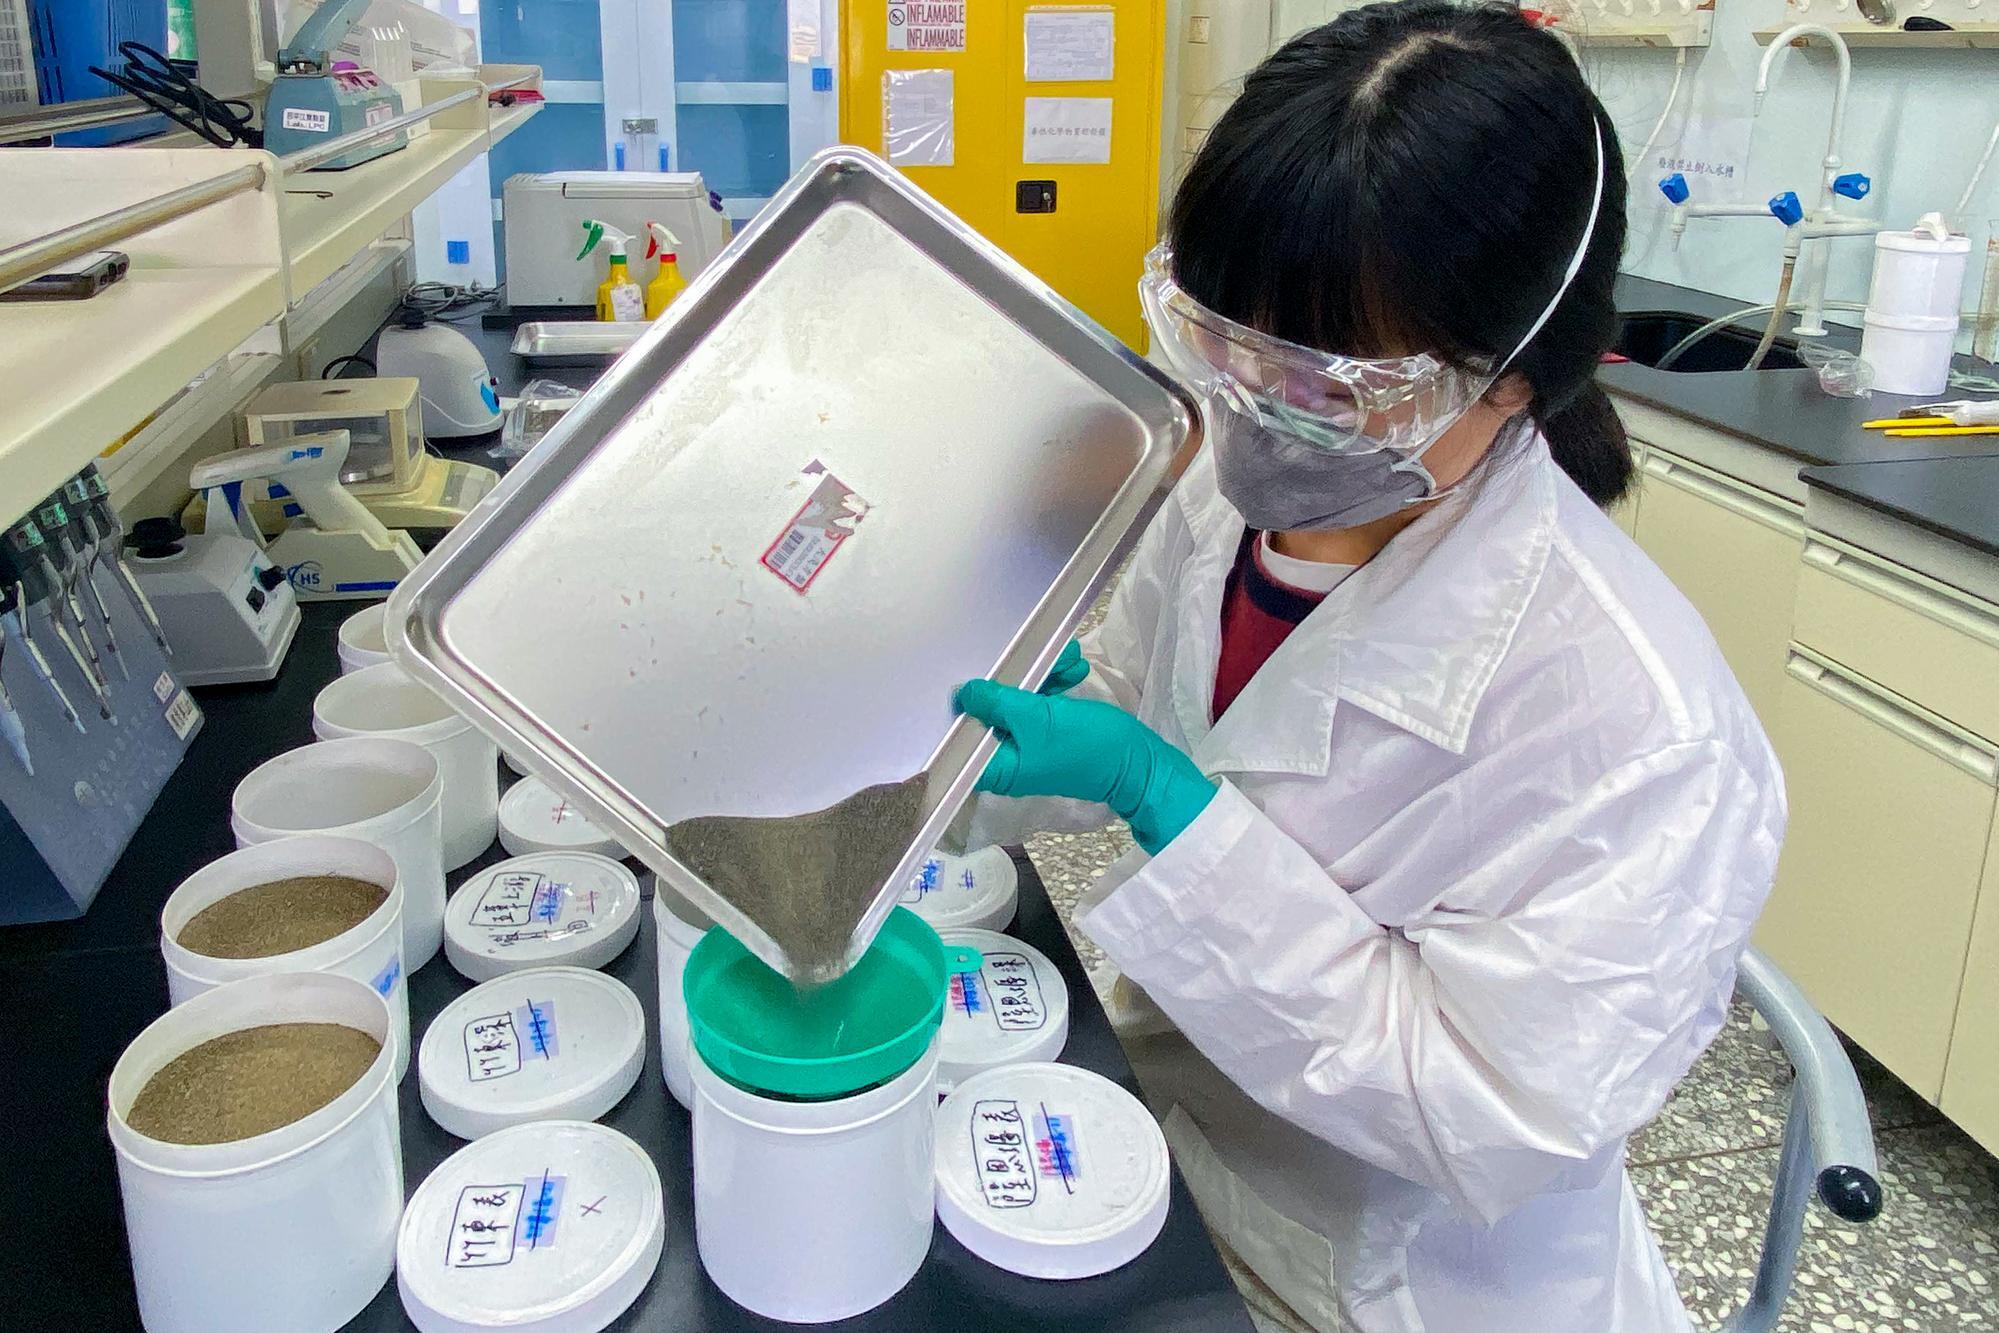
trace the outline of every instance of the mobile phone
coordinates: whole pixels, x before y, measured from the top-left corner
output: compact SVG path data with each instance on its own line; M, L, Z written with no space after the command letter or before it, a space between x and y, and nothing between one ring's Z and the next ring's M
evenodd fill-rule
M86 300L121 279L129 269L129 258L124 252L105 250L90 253L56 267L0 294L0 301Z

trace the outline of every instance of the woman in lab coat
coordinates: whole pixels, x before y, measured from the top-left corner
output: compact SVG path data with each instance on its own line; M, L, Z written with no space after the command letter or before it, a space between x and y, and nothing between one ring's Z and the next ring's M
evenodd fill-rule
M1202 402L1206 443L1146 534L1084 656L1035 694L973 681L959 699L1003 738L982 788L1021 799L980 801L971 837L990 842L1122 816L1139 845L1084 896L1078 924L1120 970L1112 1014L1208 1222L1257 1278L1276 1317L1299 1327L1387 1333L1678 1333L1691 1327L1626 1174L1623 1149L1722 1026L1736 961L1770 886L1785 818L1780 772L1758 723L1697 614L1600 509L1623 493L1633 466L1620 426L1591 377L1617 326L1611 294L1624 233L1622 161L1614 130L1562 45L1512 10L1410 0L1360 9L1294 40L1252 74L1191 165L1141 289L1157 350Z

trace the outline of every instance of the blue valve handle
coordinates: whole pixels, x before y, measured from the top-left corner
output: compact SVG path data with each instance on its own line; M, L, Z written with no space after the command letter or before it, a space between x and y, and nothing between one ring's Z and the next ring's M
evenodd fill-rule
M1677 172L1660 180L1658 184L1660 191L1671 203L1678 205L1686 202L1690 197L1690 187L1684 175Z
M1804 211L1801 203L1795 192L1787 191L1770 199L1768 205L1770 213L1787 226L1797 225L1804 218Z
M1835 178L1832 187L1834 193L1844 197L1856 200L1863 199L1871 192L1872 182L1867 175L1857 172L1843 174Z

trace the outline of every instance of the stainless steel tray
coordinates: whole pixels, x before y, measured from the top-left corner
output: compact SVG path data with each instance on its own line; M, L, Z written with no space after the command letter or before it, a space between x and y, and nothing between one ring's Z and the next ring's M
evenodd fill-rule
M390 653L775 968L792 971L773 940L668 851L665 828L696 815L787 816L826 808L863 787L928 772L925 822L855 934L846 962L858 957L973 786L993 746L986 729L953 714L953 688L972 676L1037 684L1167 490L1171 457L1200 430L1194 406L1173 383L873 156L842 147L813 158L550 434L400 586L387 607Z
M533 363L552 365L608 364L633 347L650 327L644 322L537 321L520 324L516 329L510 351Z

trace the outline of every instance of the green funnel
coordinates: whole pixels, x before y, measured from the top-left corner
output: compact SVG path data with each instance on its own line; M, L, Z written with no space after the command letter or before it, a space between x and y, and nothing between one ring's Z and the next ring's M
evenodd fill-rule
M831 1100L895 1079L921 1059L939 1028L950 974L979 967L976 950L947 950L934 930L914 913L899 907L891 912L872 945L850 971L822 986L800 991L719 927L710 930L690 953L682 982L694 1048L711 1069L734 1084L763 1095L798 1100Z

